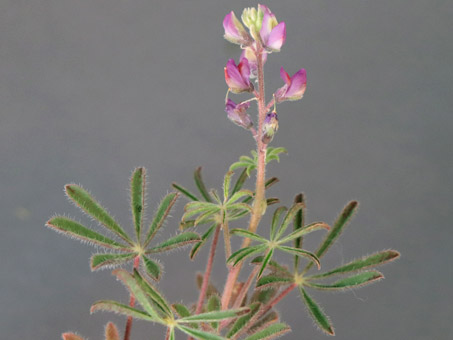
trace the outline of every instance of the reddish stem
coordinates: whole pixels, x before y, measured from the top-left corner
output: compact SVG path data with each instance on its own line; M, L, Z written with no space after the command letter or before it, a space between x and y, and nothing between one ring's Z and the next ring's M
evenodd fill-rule
M129 340L130 338L130 334L133 320L131 316L129 316L126 323L124 336L124 340ZM134 259L133 269L137 269L139 267L140 261L140 257L138 256L137 255ZM129 307L134 307L135 303L135 297L131 294L130 297Z

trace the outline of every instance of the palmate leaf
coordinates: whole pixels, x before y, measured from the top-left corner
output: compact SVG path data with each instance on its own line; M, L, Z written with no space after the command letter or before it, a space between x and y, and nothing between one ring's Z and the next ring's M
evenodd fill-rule
M310 281L306 282L306 285L312 288L323 290L330 290L335 291L361 287L368 284L378 281L384 278L381 272L375 271L367 271L363 272L357 274L340 280L332 284L322 284L314 283Z
M301 237L314 231L323 229L325 230L329 230L330 228L326 223L322 222L315 222L303 227L296 230L284 238L279 240L279 242L284 243L297 239Z
M267 268L271 270L273 272L283 276L292 277L292 275L287 268L281 265L277 262L272 260L270 260L267 265ZM259 256L255 258L249 263L256 265L261 265L263 261L264 257L265 256Z
M135 169L132 175L131 180L131 209L137 237L137 240L140 240L141 229L145 202L146 170L142 167L138 167L140 168Z
M334 275L345 274L362 270L366 269L387 263L392 261L396 259L400 256L399 252L392 250L386 250L367 256L363 257L360 259L354 260L347 264L321 274L318 274L307 277L308 280L315 279L322 279L330 277Z
M168 251L177 248L183 247L193 243L200 242L201 238L197 233L193 232L184 232L168 239L159 245L158 246L147 249L146 252L148 254L158 253Z
M149 230L147 234L146 240L144 243L144 247L146 247L158 231L162 226L167 217L175 203L179 195L180 194L172 192L166 195L161 201L150 226Z
M197 242L192 248L191 252L190 253L190 259L193 260L196 255L197 255L199 251L206 243L209 238L215 230L217 228L221 229L220 228L220 224L218 227L216 224L213 224L201 237L201 241Z
M68 198L72 200L76 205L86 213L93 218L97 220L105 227L120 237L124 240L129 244L132 244L132 240L130 238L115 220L108 213L86 190L79 186L75 184L67 184L65 187L65 192Z
M302 203L303 207L299 210L295 216L293 221L293 225L294 231L296 231L302 228L305 224L305 218L306 214L305 210L306 208L305 201L303 193L297 194L294 200L294 203ZM303 238L304 237L300 236L294 239L294 247L297 248L301 249L302 248ZM299 266L299 258L298 256L294 256L294 269L297 270Z
M283 246L279 246L278 249L294 255L299 256L305 257L314 263L318 266L318 270L321 267L319 259L316 255L308 251L301 249L291 247Z
M98 253L100 254L95 254L91 256L90 262L90 266L92 271L105 267L110 267L124 264L125 263L134 259L138 255L135 253L118 254L112 253Z
M241 190L247 178L248 178L247 174L246 169L244 169L239 176L236 181L231 192L231 195L233 195L240 190Z
M291 223L298 212L298 211L302 209L304 205L303 203L295 203L288 211L284 218L282 223L280 227L277 231L275 235L275 239L280 239L286 230L289 224Z
M251 319L258 311L261 305L259 302L255 302L249 306L250 310L250 312L243 316L238 318L234 323L226 335L226 337L230 339L231 338L245 327Z
M258 274L257 277L260 278L268 263L270 262L274 252L274 248L270 248L264 256L263 259L262 264L261 266Z
M241 236L245 238L249 238L256 241L263 243L267 243L267 240L263 237L257 234L244 229L240 229L236 228L237 229L232 229L230 232L231 235L237 235Z
M48 221L45 225L66 235L77 239L81 241L90 243L95 244L99 246L112 249L123 250L127 250L128 247L109 238L92 230L85 227L79 223L71 219L61 216L57 216Z
M291 331L291 328L287 325L283 323L275 323L277 324L272 324L265 328L244 339L245 340L268 340L275 339Z
M228 258L227 263L231 263L232 262L234 266L241 261L245 260L245 258L246 258L261 252L265 250L266 249L266 245L260 245L256 246L251 246L239 249L239 250L235 252Z
M132 318L148 321L155 322L159 320L157 320L146 313L135 308L120 303L116 301L106 300L102 300L94 303L91 307L90 312L93 313L99 311L104 311L115 312L113 313L134 317Z
M250 176L251 171L257 168L257 159L258 159L256 151L252 149L251 153L253 157L247 156L240 156L238 161L232 164L228 170L233 171L239 168L245 168L247 175ZM275 147L268 147L266 150L266 164L273 160L280 161L279 155L282 153L287 153L287 150L282 147L273 148Z
M299 287L300 289L301 296L311 316L318 326L324 332L329 335L335 335L333 327L329 319L318 304L310 297L302 287Z

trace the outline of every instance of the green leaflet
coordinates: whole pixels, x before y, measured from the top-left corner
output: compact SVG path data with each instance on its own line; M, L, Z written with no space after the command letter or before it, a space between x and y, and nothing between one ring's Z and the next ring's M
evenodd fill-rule
M156 305L161 311L169 317L173 315L169 305L163 297L157 290L155 287L154 287L140 275L138 271L134 269L133 279L137 282L140 287L147 295Z
M141 311L127 305L122 304L118 302L109 300L102 300L94 303L91 308L89 312L93 313L97 311L108 311L123 315L130 316L134 318L149 321L156 322L157 320L152 317L144 312Z
M274 248L270 248L265 256L264 256L261 267L257 276L259 278L260 278L267 265L271 259L273 255L274 251Z
M294 282L293 278L291 277L284 277L273 275L272 274L259 278L259 279L256 284L256 288L258 289L262 289L277 288L283 285L289 284Z
M330 231L326 236L324 240L321 244L316 253L319 258L323 256L329 248L337 239L340 235L345 227L352 217L357 209L358 205L358 201L351 201L345 207L340 215L337 219L333 227ZM311 267L313 263L309 263L305 268L304 272L308 271Z
M292 276L292 275L286 267L282 266L277 262L273 260L270 260L267 265L271 271L288 276ZM261 265L263 261L264 257L265 256L258 256L251 261L251 264L257 265Z
M209 238L217 227L218 228L220 229L220 225L218 226L215 225L217 224L213 224L201 237L201 241L197 242L192 248L191 252L190 253L190 259L193 260L200 250L206 243Z
M191 314L189 310L185 305L179 304L173 304L172 306L173 310L177 313L179 317L183 318L184 317L190 316Z
M142 223L145 200L146 172L144 168L141 167L134 170L131 179L131 207L134 224L137 237L137 240L140 240L141 229Z
M133 259L137 255L134 253L119 254L111 253L101 253L92 255L90 262L90 266L92 270L96 270L104 267L108 267L122 264Z
M268 303L273 297L275 297L279 290L271 287L269 289L261 290L255 290L255 291L251 298L251 302L259 302L264 305Z
M293 225L294 231L296 231L300 229L304 226L305 222L305 215L306 215L305 211L306 207L303 193L299 193L296 197L295 196L294 203L303 203L303 207L299 210L295 216L293 221ZM301 249L303 240L302 236L300 236L294 239L294 247L297 248ZM297 272L298 269L299 263L299 258L298 256L294 256L294 268Z
M278 249L294 255L299 256L305 257L312 261L312 262L317 264L319 270L320 266L320 262L319 259L316 255L312 253L301 249L284 246L278 246Z
M280 219L282 214L287 211L287 208L283 206L278 208L274 212L271 224L271 229L270 236L271 240L275 240L275 236Z
M119 280L123 282L123 283L129 291L135 297L137 301L143 308L148 315L153 319L157 320L161 320L160 316L154 308L151 302L148 297L148 295L137 281L134 276L133 276L126 271L122 269L117 269L112 272Z
M144 246L145 248L163 224L166 218L170 212L178 197L178 193L170 193L165 196L160 203L149 229Z
M143 261L145 266L146 272L152 279L156 280L160 280L162 270L160 265L156 262L154 260L150 259L145 256L142 256Z
M89 215L100 222L102 225L119 236L128 243L132 245L132 241L122 228L119 225L97 201L85 190L81 187L77 185L73 184L69 184L65 186L65 191L68 197L81 209Z
M193 232L184 232L168 239L159 245L155 247L146 250L146 254L158 253L168 251L176 248L183 247L189 244L201 241L200 237L197 233Z
M276 233L275 239L279 239L281 237L286 230L289 224L291 223L298 211L302 209L304 205L303 203L295 203L289 210L285 216L281 225L281 226Z
M198 339L205 340L227 340L226 338L210 333L196 329L193 329L186 326L181 325L177 325L177 328L185 333Z
M329 230L330 228L328 225L323 222L316 222L294 231L283 239L279 240L280 243L285 243L295 239L297 239L302 236L317 230L326 229L324 230Z
M219 311L221 308L221 301L219 295L215 294L214 294L210 296L206 304L207 310L209 312L215 311ZM217 330L219 325L219 322L212 322L211 325L215 330Z
M226 173L226 174L224 177L223 192L225 201L227 201L229 197L230 192L231 178L234 172L230 171Z
M253 334L264 328L268 325L272 324L278 321L279 321L279 316L277 312L273 311L266 314L261 318L249 329L249 333Z
M195 170L194 175L194 179L197 187L203 197L207 202L211 202L212 200L209 194L203 181L201 173L202 167L199 167Z
M249 238L256 241L264 243L268 241L263 237L258 235L257 234L244 229L240 229L236 228L237 229L232 229L230 232L231 235L237 235L241 236L245 238Z
M251 310L247 307L242 307L244 308L233 309L221 311L213 311L199 314L190 316L184 318L178 319L178 323L187 323L198 322L196 323L205 322L212 322L219 321L232 318L234 318L247 313Z
M345 265L339 267L327 272L307 277L307 279L320 279L329 277L338 274L343 274L358 271L380 265L387 263L396 259L400 256L399 252L392 250L386 250L367 256L361 258L353 261Z
M246 258L262 251L266 249L266 245L260 245L256 246L252 246L244 248L242 248L237 251L230 256L227 261L228 263L233 262L234 267L237 263L238 263Z
M306 306L311 316L318 326L323 331L329 335L335 335L333 327L329 319L322 310L320 306L310 297L302 287L299 287L301 295Z
M252 304L251 304L249 308L250 308L250 313L247 314L239 318L238 318L229 331L226 335L227 338L231 338L245 327L250 320L256 313L259 309L262 303L256 302Z
M377 281L385 277L380 272L376 271L368 271L362 272L357 274L340 280L332 284L328 284L324 285L311 282L306 282L306 285L316 289L325 290L342 290L350 288L357 288Z
M188 198L193 201L199 201L199 200L196 196L196 195L192 193L187 189L180 185L176 183L172 183L173 188L174 188L180 192Z
M272 324L260 331L259 331L252 335L244 339L245 340L269 340L274 339L283 335L291 331L291 328L287 325L283 323L275 323L277 324Z
M243 186L245 182L248 177L247 174L246 169L244 169L241 173L236 181L234 186L233 187L233 191L232 189L231 195L233 195L240 190Z
M67 235L86 242L91 243L107 248L122 250L128 250L127 246L121 244L105 236L85 227L79 223L75 221L65 217L57 216L48 221L45 225L63 233Z

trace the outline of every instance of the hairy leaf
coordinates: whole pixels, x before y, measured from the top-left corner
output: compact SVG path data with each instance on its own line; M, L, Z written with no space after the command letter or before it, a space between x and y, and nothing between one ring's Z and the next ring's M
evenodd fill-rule
M128 250L128 247L117 242L105 236L85 227L79 223L75 221L65 217L58 216L53 218L46 223L46 226L50 227L57 231L85 242L92 243L103 247L108 248L123 250Z
M197 242L192 248L191 252L190 253L190 259L192 259L193 260L196 255L197 255L199 251L206 243L209 238L212 234L216 228L220 228L220 226L218 226L215 224L213 224L201 237L201 241Z
M288 226L293 220L298 211L302 209L304 205L303 203L295 203L289 210L285 216L281 225L276 234L276 239L278 239L283 235L286 230Z
M277 262L273 260L270 260L267 265L269 269L281 275L291 276L292 275L286 267L282 266ZM261 265L263 261L264 257L265 256L258 256L251 261L251 264L257 265Z
M400 256L399 252L392 250L387 250L385 251L379 252L353 261L345 265L339 267L327 272L307 277L307 279L320 279L329 277L338 274L343 274L358 271L380 265L387 263L396 259Z
M196 196L196 195L192 193L187 189L180 185L176 183L172 183L173 188L174 188L180 192L185 196L191 200L194 201L199 201L199 200Z
M279 316L277 312L273 311L271 312L266 314L261 318L250 328L248 332L249 334L253 334L257 332L278 321L279 321Z
M196 329L190 328L186 326L181 325L177 325L178 330L179 329L185 333L198 339L205 340L227 340L226 338L210 333Z
M183 323L198 322L196 323L204 322L208 322L219 321L232 318L234 318L247 313L251 310L247 307L242 308L234 309L219 311L213 311L199 314L190 316L184 318L178 319L178 323Z
M253 246L242 248L237 251L230 256L227 261L228 263L233 262L233 265L235 265L246 258L253 255L263 251L266 249L266 245L256 245L258 246Z
M306 207L303 193L297 194L294 200L294 203L303 203L303 207L298 211L294 218L293 223L294 232L298 231L300 229L304 226L305 222L305 209ZM294 247L297 248L302 249L302 244L303 240L302 236L300 236L294 239ZM299 262L299 258L298 256L294 256L294 267L296 271L298 268Z
M274 249L272 248L270 248L265 256L264 256L261 267L257 276L259 278L260 278L265 269L267 265L271 259L273 255Z
M157 232L162 226L164 222L171 210L177 199L179 194L174 192L166 195L161 201L157 210L154 215L154 217L150 226L144 245L145 248Z
M158 263L151 259L145 256L142 256L143 261L145 266L146 272L152 279L156 280L160 280L162 270L160 265Z
M177 235L165 241L159 245L155 247L149 249L145 252L148 254L163 252L171 250L176 248L183 247L189 244L201 241L200 237L197 233L193 232L184 232Z
M194 179L197 187L203 197L207 202L211 202L212 200L209 194L203 181L201 173L202 167L199 167L195 170L194 175Z
M92 255L90 263L91 270L95 270L99 269L103 267L109 267L123 264L133 259L137 255L134 253L119 254L111 253L101 253Z
M298 238L314 231L322 229L329 230L330 228L326 223L322 222L315 222L300 229L296 230L284 238L280 240L279 239L279 243L285 243Z
M319 284L308 281L306 285L316 289L325 290L342 290L350 288L357 288L377 281L385 277L380 272L376 271L365 271L367 272L362 272L352 276L343 279L336 282L332 284Z
M147 292L144 291L139 282L136 281L135 275L133 276L126 271L122 269L117 269L112 272L113 276L114 275L124 284L131 294L135 297L137 301L143 308L150 317L154 319L160 320L161 318L160 316L154 308L149 298Z
M239 318L238 318L229 331L226 335L227 338L231 338L245 327L250 320L256 313L259 309L261 305L259 302L254 302L256 303L251 304L249 308L250 308L250 313L247 314Z
M228 199L230 194L231 178L234 173L235 172L229 171L225 174L223 188L224 200L227 201Z
M131 207L136 234L138 241L140 238L141 230L145 200L146 173L145 169L142 167L135 169L131 178Z
M283 323L275 323L277 324L272 324L260 331L259 331L252 335L244 339L245 340L269 340L277 338L291 331L291 328L287 325Z
M86 190L79 186L75 184L69 184L65 186L65 191L68 197L81 209L89 215L100 222L104 227L113 232L127 242L127 243L132 244L132 240L130 238L115 220L108 213Z
M287 208L283 206L276 209L273 215L271 226L270 236L271 240L275 240L276 231L282 214L287 211Z
M237 235L241 236L245 238L249 238L256 241L264 243L268 241L263 237L247 230L238 228L236 229L232 229L230 232L231 235Z
M318 304L310 297L302 287L299 287L303 301L307 307L310 314L313 319L322 331L323 331L329 335L335 335L333 327L329 319Z
M244 169L241 173L236 181L232 191L231 194L232 196L237 192L242 189L243 186L245 182L248 177L246 171L246 169Z
M156 322L157 320L144 312L134 308L127 305L122 304L118 302L109 300L102 300L94 303L91 307L90 312L93 313L97 311L108 311L123 315L130 316L134 318L143 320Z
M319 258L314 254L312 253L301 249L284 246L278 246L278 250L279 249L294 255L305 257L312 261L312 262L317 264L318 268L319 269L321 265L320 264Z
M166 300L164 298L152 284L143 278L135 268L133 277L140 287L147 295L159 308L162 312L168 316L171 316L172 314L170 307Z
M266 276L262 277L257 281L256 286L257 289L262 289L277 288L283 285L293 283L293 278L289 277L283 277L271 274Z
M268 303L277 293L278 289L273 288L269 286L269 289L261 290L255 290L255 291L251 298L251 302L253 302L257 301L263 304L263 305Z

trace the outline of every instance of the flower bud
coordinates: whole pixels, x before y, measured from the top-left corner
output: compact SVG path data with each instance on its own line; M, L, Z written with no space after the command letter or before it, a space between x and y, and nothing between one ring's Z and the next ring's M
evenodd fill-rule
M236 65L233 59L230 59L224 69L225 76L225 80L230 90L235 93L250 92L254 89L253 85L250 81L250 69L248 61L246 58L241 58L240 64Z
M262 129L262 141L265 145L271 142L275 134L278 129L278 121L277 114L274 110L273 112L267 114L264 121Z
M275 92L275 96L276 102L280 102L288 100L292 101L301 99L303 96L306 89L307 82L306 77L306 73L305 69L301 69L297 72L291 77L288 74L281 66L280 74L282 79L284 80L286 84Z
M230 42L244 46L248 46L252 43L252 39L245 29L244 27L235 15L233 11L226 15L223 22L223 26L225 31L224 38Z
M250 117L246 112L249 107L250 107L250 103L243 103L237 104L229 98L225 107L225 111L226 111L230 120L237 125L242 127L245 129L249 129L254 125Z

